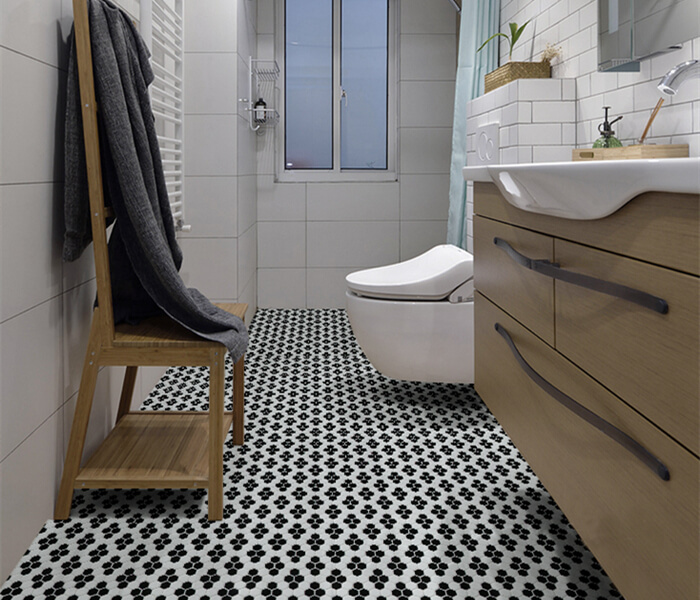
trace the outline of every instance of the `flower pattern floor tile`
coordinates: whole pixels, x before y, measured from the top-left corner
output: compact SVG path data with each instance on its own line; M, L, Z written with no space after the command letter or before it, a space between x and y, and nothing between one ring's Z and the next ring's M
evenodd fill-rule
M225 443L225 509L223 521L208 522L205 490L101 490L76 492L69 521L48 521L0 590L0 599L204 599L287 600L410 599L605 600L622 598L471 386L395 382L376 373L357 346L343 309L260 309L254 318L246 361L246 441L243 447ZM208 381L200 368L171 368L143 404L145 410L207 409ZM232 383L228 364L227 397Z

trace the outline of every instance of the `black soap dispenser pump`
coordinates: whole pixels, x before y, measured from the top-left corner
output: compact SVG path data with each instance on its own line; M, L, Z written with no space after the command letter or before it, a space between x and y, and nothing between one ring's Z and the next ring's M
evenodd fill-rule
M593 143L593 148L603 148L622 147L622 143L614 135L615 132L612 129L612 125L624 117L621 115L612 121L608 121L608 112L611 107L607 106L604 106L605 116L603 123L599 124L598 129L602 135Z
M262 97L260 97L254 105L253 110L253 116L255 123L260 124L264 124L266 120L266 110L267 106Z

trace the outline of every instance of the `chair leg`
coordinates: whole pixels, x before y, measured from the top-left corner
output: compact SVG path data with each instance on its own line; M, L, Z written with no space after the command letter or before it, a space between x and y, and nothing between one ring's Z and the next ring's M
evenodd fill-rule
M138 371L138 366L127 366L125 372L121 395L116 420L117 424L126 414L130 412L134 389Z
M99 367L98 361L100 348L100 328L98 310L94 310L89 340L84 363L76 406L73 419L63 472L54 514L56 520L69 519L75 481L79 471L96 384Z
M234 445L242 445L244 442L244 355L234 365L233 390L233 425L232 436Z
M209 410L209 463L208 486L208 517L210 521L223 519L223 451L224 435L223 428L224 406L225 348L221 350L212 351L212 360L209 370L210 379Z

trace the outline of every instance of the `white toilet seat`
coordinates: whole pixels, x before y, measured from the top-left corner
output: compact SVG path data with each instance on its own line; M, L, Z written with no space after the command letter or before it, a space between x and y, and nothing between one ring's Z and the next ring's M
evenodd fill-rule
M359 295L374 298L402 300L443 300L462 284L473 277L473 255L453 245L444 244L435 247L412 259L391 265L368 269L349 274L346 279L349 290Z

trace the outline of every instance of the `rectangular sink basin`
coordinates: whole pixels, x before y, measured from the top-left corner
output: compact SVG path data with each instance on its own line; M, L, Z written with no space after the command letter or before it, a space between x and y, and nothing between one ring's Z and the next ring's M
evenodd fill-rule
M700 194L700 157L687 158L589 161L476 166L463 168L462 173L466 181L494 182L509 203L526 211L577 220L590 220L602 218L610 215L639 194L651 191L694 194Z

